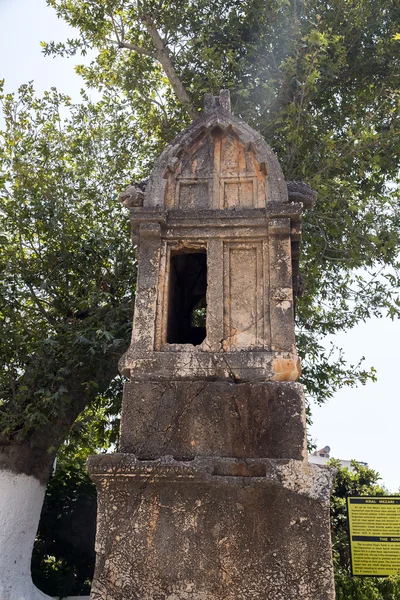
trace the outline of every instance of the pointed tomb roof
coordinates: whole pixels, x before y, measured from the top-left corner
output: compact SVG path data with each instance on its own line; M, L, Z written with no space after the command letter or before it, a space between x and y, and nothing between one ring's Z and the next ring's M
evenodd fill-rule
M195 208L211 209L245 207L262 207L267 202L288 203L288 190L282 170L276 157L271 148L259 134L242 120L231 113L229 91L223 89L218 97L206 93L203 114L176 137L174 141L163 151L152 172L145 192L144 207L153 208L157 207L190 209ZM203 193L191 194L193 205L184 203L185 194L175 202L176 188L183 183L188 191L190 185L202 185ZM217 185L224 187L229 191L220 194L220 200L209 200L213 195L206 190ZM250 179L258 190L250 191Z

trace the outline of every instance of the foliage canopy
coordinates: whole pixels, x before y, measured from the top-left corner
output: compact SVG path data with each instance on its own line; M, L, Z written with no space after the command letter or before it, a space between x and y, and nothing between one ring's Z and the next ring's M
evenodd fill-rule
M40 99L35 98L32 83L21 87L17 99L12 95L0 95L6 124L0 135L0 225L3 244L0 256L0 268L3 274L0 290L1 369L0 374L0 446L23 442L44 452L44 461L49 462L75 419L86 403L110 390L110 383L117 375L117 361L129 338L136 269L135 259L130 246L127 222L113 199L116 181L126 181L131 167L128 147L133 145L139 134L129 121L122 103L111 103L106 95L100 103L93 105L87 99L79 106L71 106L68 99L53 90ZM126 135L130 141L121 142Z
M0 326L2 330L0 428L2 445L40 438L34 433L47 428L43 450L52 454L85 404L105 392L116 373L117 358L128 340L135 280L135 260L129 245L127 223L113 197L131 179L146 176L162 147L198 113L204 92L230 88L234 111L262 133L275 150L288 179L303 179L319 192L317 207L305 217L302 267L306 289L297 311L297 340L303 360L303 380L310 395L319 401L327 400L339 386L363 383L375 373L346 363L340 351L328 351L320 344L324 336L349 328L372 315L398 316L399 160L400 153L398 72L400 61L396 36L400 10L397 0L380 0L372 4L363 0L281 0L275 1L201 0L170 3L157 0L47 0L60 16L77 29L77 37L66 44L44 41L44 54L95 53L91 63L78 69L87 85L100 90L103 98L96 104L83 97L81 106L70 106L69 100L53 90L40 99L35 98L31 84L22 87L17 97L1 95L5 119L0 148L1 235L4 242L0 262L5 277L0 290Z

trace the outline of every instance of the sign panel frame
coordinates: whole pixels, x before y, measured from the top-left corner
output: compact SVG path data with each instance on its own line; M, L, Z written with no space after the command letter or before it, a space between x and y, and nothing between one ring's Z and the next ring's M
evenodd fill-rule
M365 577L386 577L400 574L400 496L359 496L350 495L346 496L348 531L350 552L351 572L352 576ZM388 568L385 573L376 571L382 570L382 563L391 556L395 556L399 566L395 568ZM393 534L389 533L393 515L396 517L393 527ZM360 562L364 558L365 562L361 572ZM392 508L392 515L389 514L388 508ZM393 506L399 508L393 511ZM370 573L364 572L370 568ZM357 554L357 560L354 559Z

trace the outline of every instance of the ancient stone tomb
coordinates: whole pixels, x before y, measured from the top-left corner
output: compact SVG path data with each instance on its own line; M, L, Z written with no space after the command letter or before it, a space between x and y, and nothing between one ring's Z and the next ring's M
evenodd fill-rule
M138 246L138 276L131 346L119 363L121 370L129 379L124 391L119 454L91 457L88 466L99 495L96 571L91 598L106 600L215 600L219 599L324 600L334 599L329 526L329 496L333 471L307 463L304 403L294 336L294 305L298 284L298 264L302 206L310 207L316 196L307 186L286 183L277 159L260 135L231 113L228 92L217 97L207 96L203 116L181 133L161 155L144 190L142 186L131 186L121 198L130 210L133 242Z

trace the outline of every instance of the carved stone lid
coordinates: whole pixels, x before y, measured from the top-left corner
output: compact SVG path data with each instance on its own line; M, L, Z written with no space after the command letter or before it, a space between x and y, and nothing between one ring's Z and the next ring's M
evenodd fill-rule
M241 179L259 178L260 172L266 181L263 205L267 202L288 203L288 192L283 173L275 154L259 133L254 130L242 120L231 113L229 94L228 90L223 90L217 98L208 93L205 98L205 110L202 116L180 133L161 155L154 168L145 192L144 207L152 208L168 206L166 198L171 173L179 173L175 179L179 179L182 169L181 162L187 164L192 160L192 164L203 162L201 167L197 166L197 171L192 166L192 174L189 166L188 171L191 176L183 175L187 182L197 183L206 178L202 173L208 171L210 181L218 177L223 181L224 173L217 173L211 150L207 150L206 145L212 146L213 140L220 137L223 144L232 145L231 140L237 140L237 153L242 152L242 163L246 162L246 173L240 173L239 165L237 172L233 172L228 177ZM223 208L214 202L212 208ZM198 159L194 152L203 153ZM260 207L261 199L253 206Z

